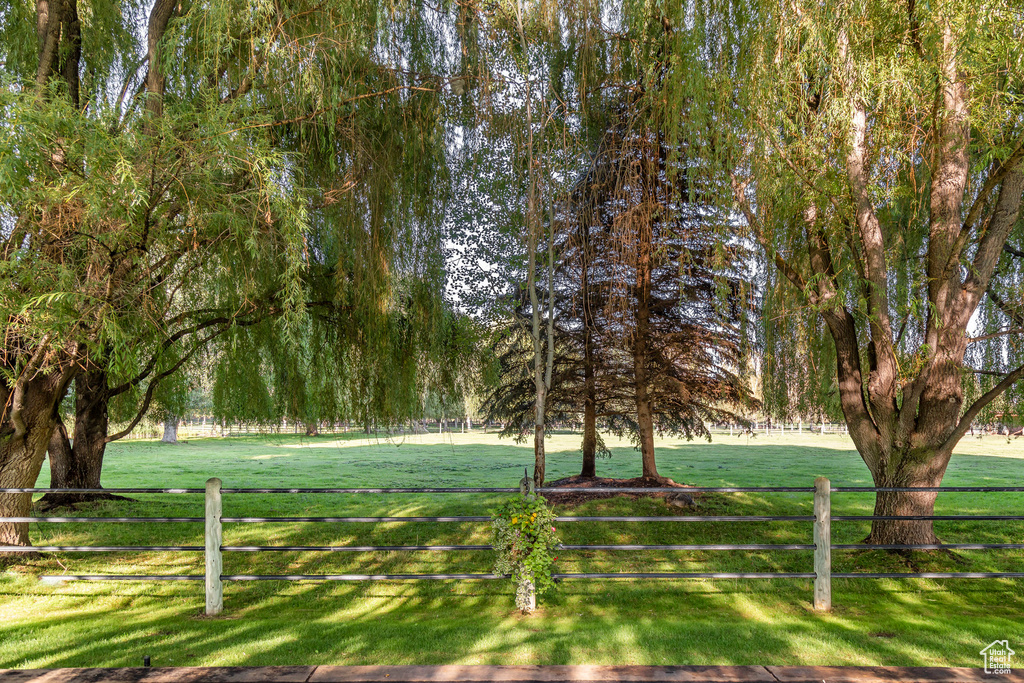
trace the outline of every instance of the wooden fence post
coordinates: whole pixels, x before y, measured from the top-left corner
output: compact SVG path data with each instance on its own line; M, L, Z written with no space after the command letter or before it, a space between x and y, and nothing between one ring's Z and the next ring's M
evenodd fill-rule
M820 477L815 480L814 501L814 524L813 539L815 547L814 554L814 568L815 576L813 598L813 608L817 611L831 611L831 541L830 526L831 516L830 493L830 482L828 478Z
M223 611L223 589L221 576L223 567L222 558L222 521L221 479L213 477L206 482L205 505L205 574L206 615L211 616L219 614Z

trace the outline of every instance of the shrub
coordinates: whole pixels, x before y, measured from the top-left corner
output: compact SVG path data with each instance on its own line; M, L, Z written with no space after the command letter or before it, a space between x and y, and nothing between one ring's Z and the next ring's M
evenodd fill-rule
M496 556L494 568L495 573L509 575L516 586L516 606L525 613L531 609L530 595L534 591L539 595L553 588L552 569L556 558L553 553L560 543L553 525L555 516L542 497L533 495L519 495L509 500L492 512L492 541Z

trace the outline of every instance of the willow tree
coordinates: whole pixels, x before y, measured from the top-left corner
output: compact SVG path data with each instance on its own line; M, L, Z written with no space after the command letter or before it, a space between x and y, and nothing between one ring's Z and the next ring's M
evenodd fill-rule
M155 374L144 375L153 350L182 333L182 346L155 361L159 372L171 368L209 335L266 316L279 317L296 339L312 304L350 313L354 326L381 314L404 222L388 223L414 209L426 216L437 204L407 199L432 181L424 170L445 148L444 132L436 124L439 98L436 78L417 68L446 60L441 25L426 8L345 1L252 4L243 2L84 3L79 0L23 1L0 9L0 60L5 64L0 103L3 114L0 171L3 266L0 311L4 326L0 387L0 487L32 487L56 424L57 407L73 379L95 368L107 374L108 387L134 381L143 404ZM32 500L28 494L0 494L0 516L26 516ZM27 524L0 523L0 544L27 544ZM415 169L400 186L392 184L396 164ZM438 292L440 276L432 269L429 291Z
M916 2L847 1L746 2L684 2L672 17L678 54L671 105L680 113L680 129L713 160L753 238L762 245L770 309L799 330L777 349L776 363L834 359L834 383L814 382L806 388L833 389L858 451L879 487L937 487L941 482L955 446L983 410L1024 377L1021 328L1012 319L1021 312L1022 268L1006 250L1024 239L1019 210L1024 186L1024 57L1019 47L1024 33L1018 7L1004 0ZM935 543L932 521L877 520L867 540L872 543ZM936 492L878 492L875 515L932 515Z

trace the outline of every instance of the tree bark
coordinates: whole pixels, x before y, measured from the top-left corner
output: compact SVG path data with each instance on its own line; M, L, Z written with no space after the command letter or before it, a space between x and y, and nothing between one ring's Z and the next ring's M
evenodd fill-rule
M164 432L161 441L165 443L177 444L177 432L179 421L178 415L168 415L164 421Z
M0 488L30 488L34 487L56 425L58 404L65 393L73 368L56 368L45 375L30 363L15 386L0 384L0 482ZM0 494L0 517L29 517L32 505L30 493ZM29 545L28 524L19 522L0 522L0 545Z
M542 486L545 479L546 471L545 434L545 425L539 424L535 426L535 440L534 444L535 454L535 465L533 478L537 486Z
M590 226L588 221L580 221L580 257L581 261L580 298L583 307L584 363L584 427L583 432L581 477L596 477L596 411L597 393L595 373L594 342L593 336L594 324L590 286L590 243L589 236Z
M38 477L45 454L49 438L43 435L46 431L53 432L52 420L37 415L32 422L36 422L24 439L4 439L0 444L0 488L33 488ZM32 506L31 493L0 494L0 517L25 517L30 516ZM0 545L23 546L31 545L28 533L28 524L20 522L0 522ZM0 552L0 557L4 556L4 552Z
M863 543L872 544L935 544L940 542L934 531L931 520L876 520L872 522L871 532ZM878 516L929 516L934 514L934 504L937 494L925 492L917 493L877 492L873 515ZM906 486L936 486L940 483L907 482Z
M640 221L638 225L635 294L635 325L633 332L634 387L638 430L642 461L642 477L647 478L659 478L654 457L653 417L649 393L649 380L647 369L649 351L650 315L649 305L652 273L652 227L648 221Z
M306 424L305 435L309 437L315 436L319 435L318 427L317 423L313 422Z
M591 387L587 387L584 409L584 430L582 448L583 460L580 477L596 477L596 412Z
M939 487L952 453L930 450L892 458L882 458L883 465L872 470L873 480L876 486L884 488ZM934 544L940 542L934 532L932 520L876 520L872 522L871 532L864 542L871 544ZM881 491L876 493L874 516L930 516L934 514L934 504L937 497L937 492L891 492Z
M94 366L75 379L75 421L73 433L73 442L69 440L65 425L59 419L48 449L49 453L51 480L50 487L72 489L82 488L101 489L101 478L106 445L108 441L108 416L109 394L106 370ZM104 493L47 493L40 501L44 509L102 500L124 500L122 497Z

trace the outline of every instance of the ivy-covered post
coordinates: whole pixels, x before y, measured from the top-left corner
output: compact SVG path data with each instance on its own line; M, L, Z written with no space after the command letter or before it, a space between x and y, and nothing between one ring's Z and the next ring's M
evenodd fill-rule
M521 610L526 613L531 613L536 610L536 587L531 576L521 581L517 588L517 603L525 607ZM534 479L529 476L528 472L524 467L524 476L520 483L520 494L527 498L532 499L536 497L535 488L536 484Z
M530 613L536 610L537 595L555 588L552 572L556 559L555 552L560 545L554 524L557 517L543 497L537 494L533 480L527 471L520 485L520 495L513 496L492 512L491 520L492 546L495 552L494 574L509 576L515 587L515 604L522 613Z

